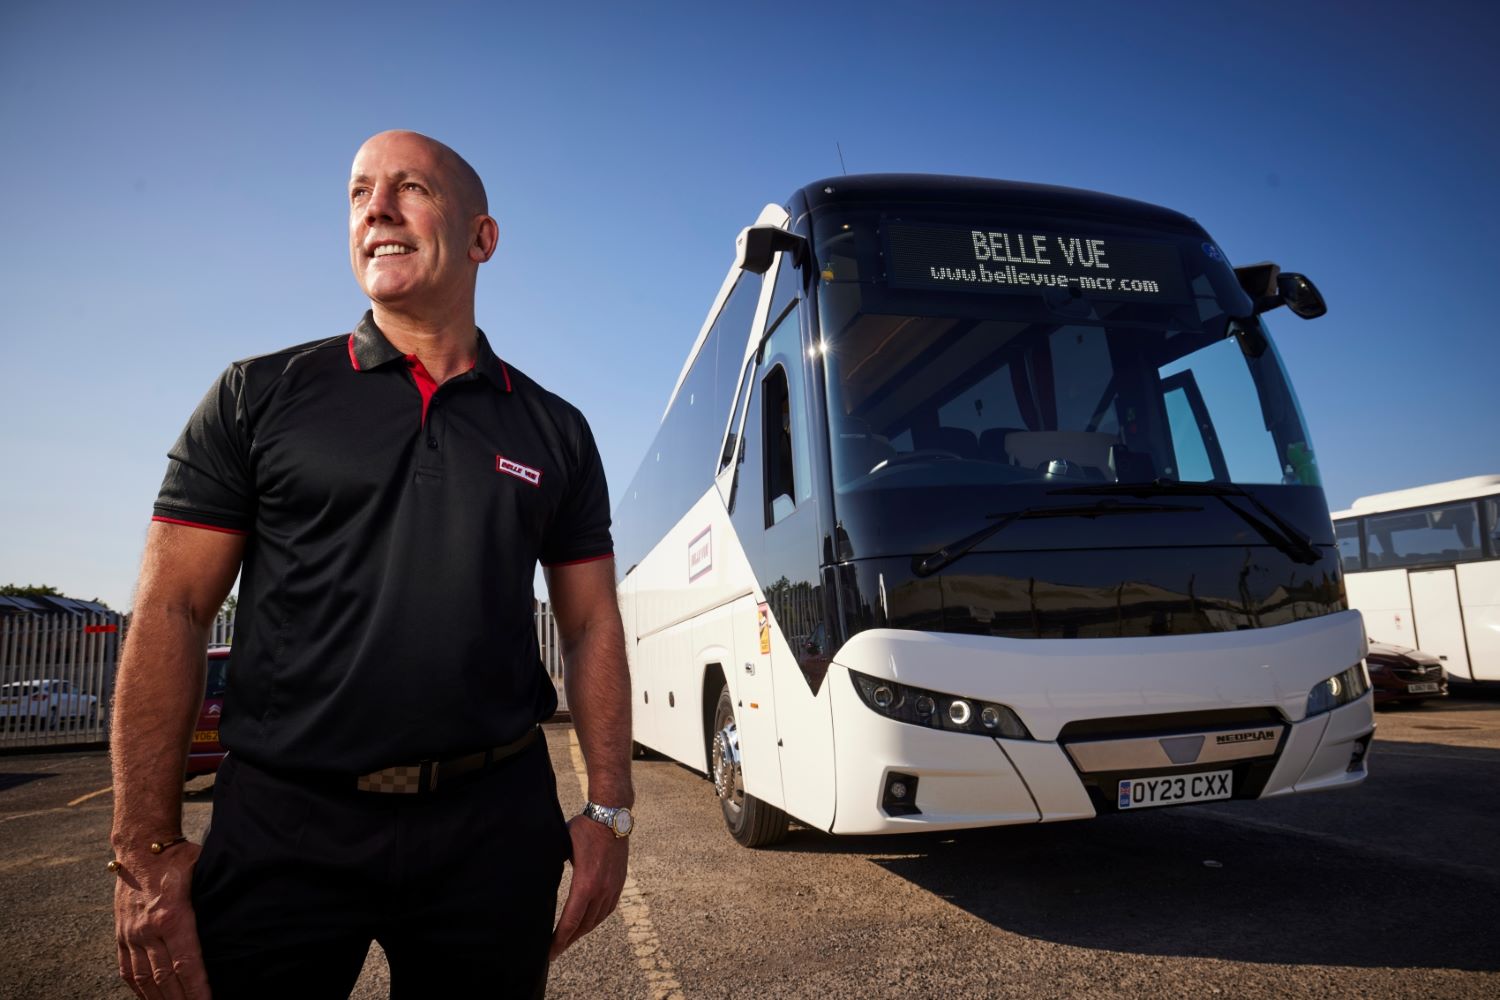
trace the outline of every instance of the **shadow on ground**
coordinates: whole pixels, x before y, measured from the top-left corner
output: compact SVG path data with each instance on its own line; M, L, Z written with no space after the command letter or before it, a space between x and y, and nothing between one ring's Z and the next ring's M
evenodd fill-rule
M1218 803L1076 822L909 836L838 838L797 828L779 851L862 854L881 867L1000 929L1051 942L1126 953L1297 965L1500 970L1493 934L1500 912L1500 873L1489 851L1500 810L1500 752L1468 749L1465 761L1391 761L1360 789L1264 802ZM1435 788L1464 787L1464 773L1480 800L1442 802L1431 797ZM1453 770L1440 784L1431 779L1434 766ZM1448 748L1406 743L1439 752Z
M24 785L36 780L56 777L55 773L41 772L14 772L12 773L0 773L0 791L4 791Z

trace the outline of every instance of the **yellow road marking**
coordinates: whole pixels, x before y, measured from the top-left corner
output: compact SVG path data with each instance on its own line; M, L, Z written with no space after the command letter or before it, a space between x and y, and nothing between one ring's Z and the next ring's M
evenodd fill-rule
M50 808L23 812L0 816L0 823L4 823L25 818L50 814L62 811L64 811L64 807L54 807Z
M628 872L617 908L626 926L627 937L639 967L647 981L651 1000L685 1000L681 985L676 978L672 964L663 953L660 941L651 922L649 906L642 891ZM569 728L569 748L576 777L586 800L588 792L586 768L575 730Z
M112 786L107 786L98 790L88 793L73 800L66 804L69 807L73 807L96 797L107 794L112 793Z

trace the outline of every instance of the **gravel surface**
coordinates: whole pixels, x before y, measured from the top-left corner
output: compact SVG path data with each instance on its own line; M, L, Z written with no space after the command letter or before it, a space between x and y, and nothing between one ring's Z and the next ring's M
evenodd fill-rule
M548 996L565 997L1126 997L1500 997L1500 942L1500 699L1490 695L1380 713L1370 781L1357 790L1255 803L1217 803L1067 824L900 837L840 838L796 828L785 843L769 850L742 850L725 833L709 782L677 764L657 759L636 762L638 832L632 839L631 881L617 913L554 964ZM107 837L111 804L104 753L0 756L0 915L6 936L0 998L124 998L131 994L114 978ZM576 811L584 795L570 728L551 725L547 736L565 809ZM211 777L185 786L185 829L197 838L212 809ZM389 975L376 945L354 997L385 997Z

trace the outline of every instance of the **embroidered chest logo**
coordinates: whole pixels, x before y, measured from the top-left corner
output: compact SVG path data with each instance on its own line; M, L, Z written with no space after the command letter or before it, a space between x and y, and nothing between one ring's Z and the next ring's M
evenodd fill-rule
M532 468L497 454L496 459L496 471L507 474L524 481L534 486L539 486L542 474L540 470Z

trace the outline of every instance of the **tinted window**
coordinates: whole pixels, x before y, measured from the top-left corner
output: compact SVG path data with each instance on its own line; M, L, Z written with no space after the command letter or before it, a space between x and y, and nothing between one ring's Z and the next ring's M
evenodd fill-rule
M1493 557L1500 557L1500 497L1492 497L1482 501L1485 510L1490 540L1489 547L1489 555Z
M763 353L763 438L766 450L765 495L767 506L767 526L778 522L810 496L811 486L809 443L804 388L800 325L797 309L786 314L767 340Z
M1358 522L1354 520L1336 522L1335 528L1338 547L1340 556L1344 569L1349 572L1361 570L1361 566Z
M762 276L746 273L740 277L696 355L642 463L615 512L613 525L617 548L617 571L623 574L637 563L710 487L719 462L723 437L762 282Z
M227 675L228 657L210 657L207 662L205 693L205 698L223 698L227 685Z
M1365 519L1369 568L1375 568L1436 563L1452 563L1480 558L1481 551L1476 504L1469 502L1419 510L1369 516Z
M1113 232L1135 255L1128 269L1121 256L1110 265L1114 294L1095 294L1070 271L1068 293L1042 292L1036 269L995 265L996 244L1027 231L1058 253L1051 263L1082 261L1078 244L1056 236L1063 219L984 218L993 207L892 206L817 210L814 214L819 316L835 488L842 491L926 485L963 487L1076 480L1150 482L1158 478L1270 485L1318 485L1316 462L1280 360L1260 322L1232 319L1244 314L1245 298L1220 254L1206 255L1197 236L1176 255L1169 244L1185 236L1092 219L1075 225ZM954 252L990 262L955 271L946 264ZM916 254L912 268L900 263L901 254Z

